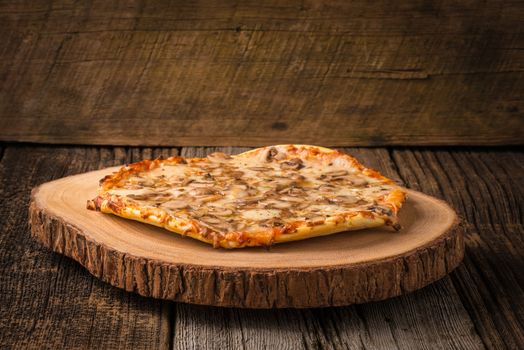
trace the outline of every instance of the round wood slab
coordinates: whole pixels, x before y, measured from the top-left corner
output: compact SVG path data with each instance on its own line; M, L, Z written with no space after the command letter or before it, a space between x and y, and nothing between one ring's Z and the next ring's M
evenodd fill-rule
M255 248L233 250L215 249L204 243L149 225L86 209L86 200L95 197L99 179L119 168L111 168L64 178L43 184L33 190L30 208L30 219L32 235L46 246L77 261L95 276L115 286L145 296L206 305L258 308L339 306L389 298L418 289L444 276L456 267L463 258L464 250L463 236L455 212L444 202L415 191L408 191L409 198L400 213L401 231L396 232L387 227L342 233L272 246L270 250Z

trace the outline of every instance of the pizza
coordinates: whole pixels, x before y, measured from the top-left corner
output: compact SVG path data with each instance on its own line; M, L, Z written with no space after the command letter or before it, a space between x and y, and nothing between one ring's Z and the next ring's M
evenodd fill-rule
M405 190L376 171L363 166L354 158L340 151L309 145L279 145L260 148L232 156L219 152L211 154L204 158L185 158L176 156L165 159L147 160L124 166L118 171L101 179L98 195L87 203L87 208L162 227L170 231L211 244L215 247L238 248L253 246L269 246L275 243L294 241L346 231L387 225L396 230L400 229L397 214L405 199Z

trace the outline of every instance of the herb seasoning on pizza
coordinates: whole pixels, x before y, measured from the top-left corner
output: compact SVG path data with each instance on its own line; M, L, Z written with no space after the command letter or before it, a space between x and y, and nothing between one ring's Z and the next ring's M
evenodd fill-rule
M266 245L303 239L350 230L389 225L398 230L397 213L405 199L405 191L391 180L372 170L364 167L352 157L336 150L306 145L280 145L257 149L233 156L215 152L204 158L185 159L181 157L173 157L163 160L147 160L122 167L119 171L101 180L99 194L95 199L88 201L88 208L155 225L211 244L215 247L234 248Z

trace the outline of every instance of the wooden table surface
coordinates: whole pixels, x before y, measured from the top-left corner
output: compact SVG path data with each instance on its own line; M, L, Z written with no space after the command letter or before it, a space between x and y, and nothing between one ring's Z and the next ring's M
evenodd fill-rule
M77 263L42 247L30 238L27 215L30 190L34 186L59 177L148 158L173 155L196 156L219 150L235 154L247 148L221 148L199 147L171 148L76 147L15 144L0 144L0 348L97 348L149 349L228 348L314 349L318 348L383 349L511 349L524 348L524 238L523 231L524 154L521 148L344 148L364 163L403 183L408 187L447 200L464 219L466 232L466 255L463 263L449 276L423 289L408 295L384 301L347 307L319 309L248 310L196 306L144 298L112 287L91 276Z

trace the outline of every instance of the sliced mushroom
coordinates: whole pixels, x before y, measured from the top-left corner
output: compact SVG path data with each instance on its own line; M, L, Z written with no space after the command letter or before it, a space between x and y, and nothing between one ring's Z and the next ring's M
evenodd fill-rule
M283 152L277 152L279 153L275 154L273 158L277 160L282 160L286 158L286 154Z
M346 170L335 170L333 171L327 172L322 175L325 175L331 177L338 177L348 175L348 171Z
M196 180L189 178L185 178L187 179L183 179L181 185L182 186L186 186L190 184L194 181Z
M281 152L280 152L274 147L270 147L266 152L265 157L266 161L272 161L273 159L280 160L282 160L286 158L285 153Z
M214 183L211 181L194 181L191 183L191 187L196 188L207 188Z
M243 177L244 176L244 172L237 170L233 171L232 171L228 173L230 176L236 179L239 179Z
M347 204L353 204L358 202L358 197L350 195L339 195L329 200L334 203Z
M196 166L207 171L221 167L221 163L217 161L211 161L213 162L201 163L197 163Z
M272 168L257 166L255 167L248 167L247 169L254 171L271 171L272 169Z
M155 181L152 179L146 179L144 180L139 180L138 183L139 184L144 187L154 187L155 185Z
M290 202L282 201L274 201L276 202L272 202L270 205L271 208L280 209L285 209L290 208L294 205Z
M198 187L191 189L189 192L190 195L195 196L200 196L211 195L216 194L216 190L213 189L209 187Z
M392 215L393 213L391 209L387 207L378 205L373 205L367 208L373 212L375 212L381 215Z
M323 196L320 196L316 198L315 201L316 204L331 204L332 202L331 200Z
M209 159L216 162L220 162L229 159L233 158L232 157L222 152L215 152L210 154L206 157Z
M213 224L222 224L223 222L224 221L216 217L212 216L204 216L200 218L200 220L206 223Z
M318 189L319 191L324 192L333 192L336 188L335 186L328 184L324 184L318 187Z
M303 210L309 207L310 205L310 203L306 202L302 202L304 203L300 203L295 206L294 209L301 210Z
M164 192L172 189L171 188L169 185L164 186L166 187L158 187L154 190L157 192Z
M360 199L354 204L361 205L369 204L368 202L362 199Z
M263 191L261 194L262 197L266 199L270 199L278 196L278 194L275 189L268 189L270 190Z
M285 226L284 222L278 219L266 219L268 220L264 220L258 223L260 225L258 226L267 227L281 227Z
M276 218L280 216L281 215L281 211L276 209L251 209L243 211L242 210L241 214L245 219L258 221Z
M247 194L250 196L256 196L258 194L258 190L257 190L254 188L248 188L247 190Z
M305 194L305 190L299 187L292 187L287 191L288 195L293 196L304 196Z
M209 173L207 173L203 175L203 179L207 181L214 181L214 177Z
M128 194L127 197L134 200L149 200L155 198L157 195L155 193L149 192L148 193L138 194Z
M125 185L122 187L123 189L132 190L138 190L143 188L143 187L137 184L128 184L130 185Z
M212 202L218 200L222 198L222 195L218 194L214 194L214 195L207 196L198 198L198 199L200 202L205 203Z
M298 170L304 167L303 162L300 158L293 158L280 164L281 169L286 170Z
M308 219L308 223L312 225L320 225L324 223L325 221L325 217L320 216L316 216L318 217L315 217Z
M305 190L299 187L296 187L296 184L293 184L277 192L280 194L286 194L292 196L304 196L305 194Z
M285 175L273 174L272 174L272 178L275 179L288 179L291 177L287 174Z
M213 222L215 218L205 217L205 219L210 221L204 221L201 218L200 223L201 229L203 225L204 227L202 228L206 228L212 231L219 233L223 233L229 231L229 225L220 221L211 223L212 220Z
M154 198L151 199L153 199L157 202L162 203L166 202L174 198L171 195L167 194L167 196L160 196L160 195Z
M156 189L154 190L157 191L161 188L165 186L166 186L166 182L164 181L159 181L157 182L156 182L151 186Z
M201 207L196 203L192 202L190 206L190 213L193 218L197 219L203 216L207 215L208 211L209 210L205 207Z
M296 173L292 173L291 175L290 173L290 178L295 181L299 182L301 181L305 181L306 179L306 177L300 174Z
M243 200L239 200L235 201L236 206L239 207L249 206L255 204L259 203L262 199L263 198L251 198L249 199Z
M274 147L270 147L267 152L266 159L268 161L269 161L273 160L278 153L279 153L277 149Z
M320 180L331 181L335 181L342 180L345 176L349 174L348 171L344 170L336 170L328 172L322 174L318 179Z
M183 200L174 200L166 202L165 202L160 205L168 209L178 210L176 209L183 209L188 207L188 202Z
M289 179L279 179L277 180L276 181L276 186L275 190L280 193L280 192L285 190L294 185L294 181L293 181Z
M352 178L350 178L350 183L351 181L352 185L359 187L362 186L366 186L368 183L368 181L362 178L356 177Z
M218 167L211 170L210 173L215 179L223 175L224 169L222 167Z
M275 189L277 193L282 194L286 193L291 189L290 184L278 184Z
M232 194L234 198L243 198L248 197L247 186L245 185L234 185L231 190L231 194Z
M209 207L210 211L216 216L229 216L233 214L233 212L231 209L218 207Z
M285 195L287 196L280 196L279 199L281 201L296 203L300 203L304 201L302 200L304 199L290 196Z
M267 162L269 162L273 160L273 156L277 153L278 153L277 149L275 147L271 147L264 150L264 151L260 153L260 158L266 161Z

